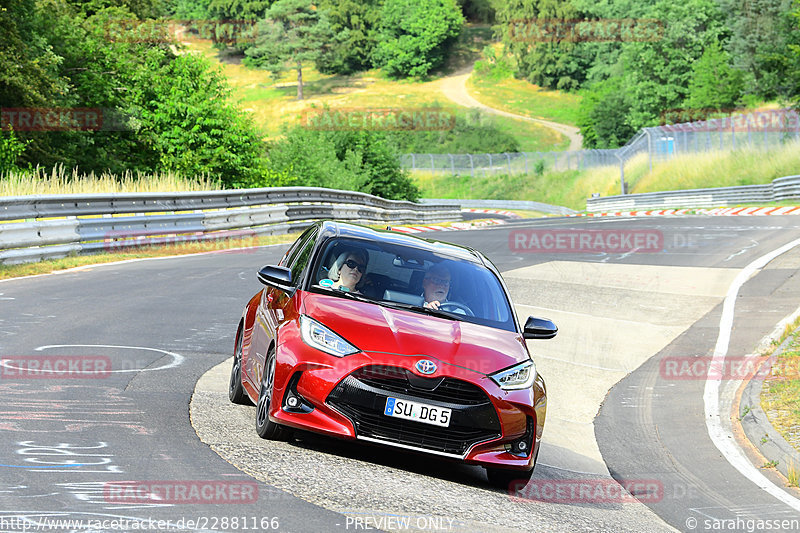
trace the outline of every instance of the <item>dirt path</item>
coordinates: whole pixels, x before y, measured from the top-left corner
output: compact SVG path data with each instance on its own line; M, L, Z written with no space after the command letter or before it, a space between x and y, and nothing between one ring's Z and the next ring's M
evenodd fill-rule
M557 131L568 137L571 142L567 150L574 151L582 149L582 137L579 133L579 128L546 120L533 118L508 112L490 107L478 101L469 94L466 87L466 83L474 67L470 65L441 80L440 87L445 96L457 104L465 107L478 108L488 113L541 124Z

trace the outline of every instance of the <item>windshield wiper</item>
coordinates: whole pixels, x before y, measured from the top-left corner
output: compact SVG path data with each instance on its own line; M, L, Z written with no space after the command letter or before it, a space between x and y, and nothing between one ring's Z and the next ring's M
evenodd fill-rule
M367 302L372 303L377 303L376 300L367 297L363 295L347 291L344 291L321 286L319 285L312 285L312 288L317 289L326 294L334 294L334 295L347 297L355 300Z
M461 320L461 317L466 316L459 314L439 309L434 309L416 305L400 302L396 302L385 300L377 302L383 305L410 310L423 313L442 318Z

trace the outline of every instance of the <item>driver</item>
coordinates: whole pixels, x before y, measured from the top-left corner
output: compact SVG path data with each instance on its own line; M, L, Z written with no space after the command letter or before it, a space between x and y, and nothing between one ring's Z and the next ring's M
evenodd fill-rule
M441 263L432 266L426 273L422 282L424 301L425 299L424 307L434 309L439 309L440 305L446 301L449 292L451 276L449 269Z

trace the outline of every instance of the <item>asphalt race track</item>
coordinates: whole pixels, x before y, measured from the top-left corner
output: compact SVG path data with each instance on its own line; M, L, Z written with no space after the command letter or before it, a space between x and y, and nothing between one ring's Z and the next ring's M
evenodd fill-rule
M709 436L704 409L704 377L674 377L663 372L663 360L710 356L718 339L723 300L739 272L756 259L800 237L800 217L658 217L634 219L548 219L514 222L490 229L436 233L435 238L480 248L503 272L519 314L551 317L560 328L557 339L528 343L548 387L548 415L538 467L528 487L512 495L490 488L480 468L438 461L429 457L304 435L290 444L259 440L254 431L254 407L229 405L226 390L236 324L246 300L261 288L254 274L260 266L278 261L286 246L184 257L128 262L0 283L0 429L0 531L22 531L68 519L82 522L49 530L111 531L380 530L393 531L751 531L755 520L800 520L800 511L757 486L726 460ZM800 304L800 252L797 247L775 258L746 282L736 296L728 356L745 356ZM532 229L538 237L569 228L610 235L634 232L657 237L657 247L618 253L530 248ZM56 359L73 370L69 377L52 377L21 370ZM620 482L639 500L618 489Z

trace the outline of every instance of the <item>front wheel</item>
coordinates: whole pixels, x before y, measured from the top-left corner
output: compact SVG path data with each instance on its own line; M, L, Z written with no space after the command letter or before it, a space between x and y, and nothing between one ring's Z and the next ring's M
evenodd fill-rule
M261 438L273 440L283 441L291 439L291 430L280 425L274 422L269 419L269 413L273 399L276 358L274 350L270 350L266 359L256 410L256 431Z
M228 395L231 402L235 404L246 405L251 405L252 403L243 388L242 383L242 333L240 329L237 335L236 345L231 372Z

